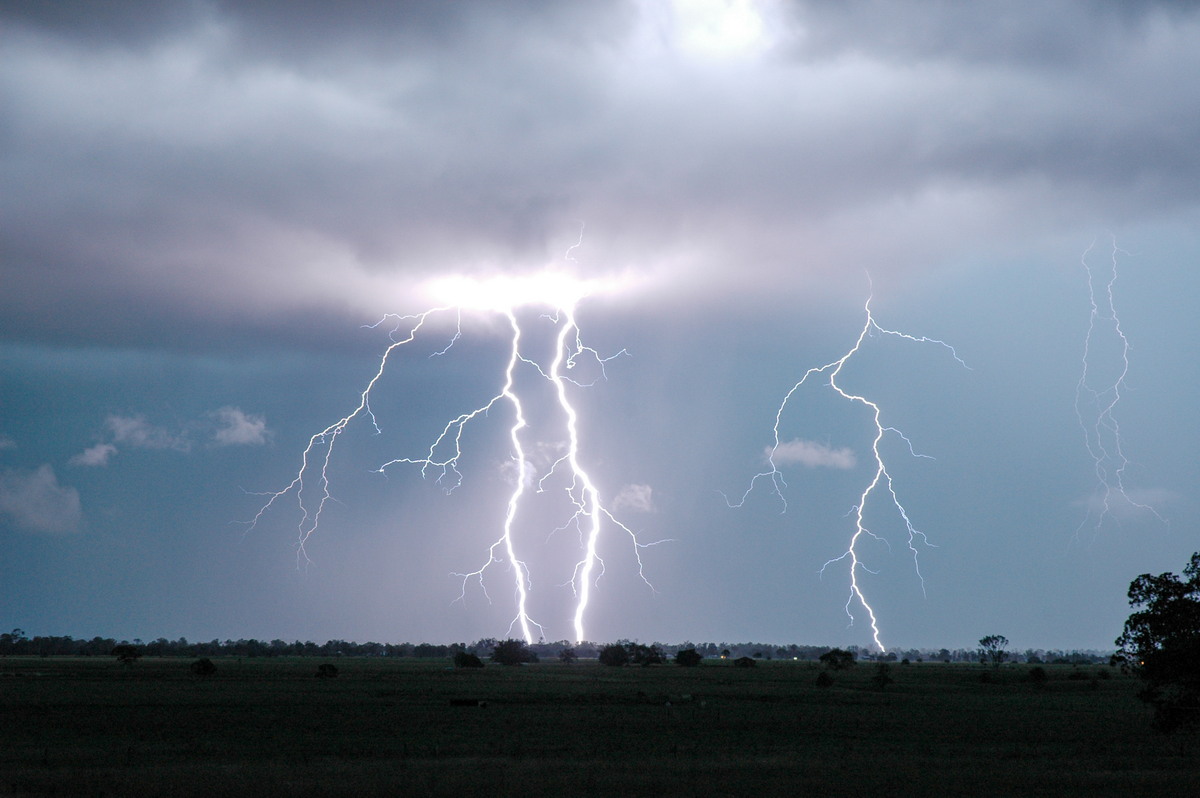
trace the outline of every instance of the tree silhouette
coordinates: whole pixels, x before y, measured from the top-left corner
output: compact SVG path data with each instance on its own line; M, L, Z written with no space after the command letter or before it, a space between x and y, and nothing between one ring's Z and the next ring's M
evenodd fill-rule
M515 666L536 660L535 656L525 641L516 639L507 639L497 643L493 649L491 656L492 661L508 666Z
M834 648L824 653L818 657L818 660L830 670L843 670L854 666L856 662L854 654L852 652L838 648Z
M1005 649L1009 642L1005 636L1001 635L989 635L979 640L981 662L983 660L990 661L993 666L997 667L1008 658L1008 653Z
M1136 609L1126 621L1123 633L1115 642L1120 648L1118 655L1125 668L1133 670L1147 685L1138 697L1155 707L1155 726L1164 731L1172 731L1183 726L1200 723L1200 552L1196 552L1183 570L1183 579L1170 571L1159 575L1143 574L1134 579L1128 591L1129 603Z

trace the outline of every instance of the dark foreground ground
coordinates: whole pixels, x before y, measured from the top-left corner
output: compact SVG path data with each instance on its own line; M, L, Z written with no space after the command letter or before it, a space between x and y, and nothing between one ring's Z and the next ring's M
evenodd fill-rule
M1164 736L1150 730L1148 711L1135 697L1137 683L1104 666L1045 666L1050 679L1041 687L1027 681L1027 666L891 665L892 684L879 691L871 663L834 675L834 686L818 688L815 664L773 660L745 670L709 660L699 667L608 668L590 662L453 670L442 660L336 659L337 678L317 679L315 659L215 659L219 672L206 678L192 675L188 660L143 660L124 668L108 658L0 658L0 795L279 796L368 795L836 795L1200 795L1200 734Z

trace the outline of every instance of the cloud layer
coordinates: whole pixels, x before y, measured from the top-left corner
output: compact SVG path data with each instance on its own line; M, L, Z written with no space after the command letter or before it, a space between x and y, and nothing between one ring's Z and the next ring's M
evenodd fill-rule
M140 4L108 3L68 13L42 4L7 4L3 17L0 93L10 120L0 153L7 190L0 204L6 338L63 339L84 329L126 342L156 332L183 346L179 322L247 328L299 324L299 314L316 309L355 318L395 310L425 278L450 271L526 270L557 262L586 221L588 270L639 273L645 288L770 300L782 286L817 294L848 284L861 293L865 266L881 279L935 266L964 249L1052 234L1064 226L1132 221L1151 213L1194 210L1200 123L1188 109L1200 104L1200 86L1177 77L1200 71L1200 25L1193 3L1101 4L1064 0L1018 9L1009 4L763 2L731 50L704 47L704 31L732 21L686 13L667 2L600 2L559 6L475 3L320 6L192 0L149 14Z

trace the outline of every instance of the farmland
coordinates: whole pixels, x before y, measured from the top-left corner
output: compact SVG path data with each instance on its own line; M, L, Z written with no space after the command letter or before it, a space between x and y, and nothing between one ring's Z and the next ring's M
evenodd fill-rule
M557 794L764 795L811 791L827 794L1094 795L1133 789L1160 796L1193 794L1200 772L1200 736L1193 732L1165 736L1151 731L1148 710L1136 697L1137 682L1106 666L1046 666L1046 683L1030 681L1028 665L892 664L891 683L880 689L874 664L832 673L833 685L819 688L817 663L774 660L744 670L714 659L695 667L608 668L589 661L454 670L445 659L339 658L336 678L318 678L313 658L218 658L212 676L193 675L186 658L145 658L123 667L109 657L9 657L0 659L0 794L221 796Z

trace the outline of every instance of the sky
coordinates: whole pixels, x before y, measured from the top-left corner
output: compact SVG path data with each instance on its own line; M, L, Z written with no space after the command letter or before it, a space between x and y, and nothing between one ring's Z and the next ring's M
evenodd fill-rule
M1125 591L1137 574L1180 570L1195 549L1199 368L1192 348L1200 273L1200 5L1192 2L844 2L608 0L575 3L45 2L0 2L0 628L41 635L457 642L512 635L517 596L512 557L500 548L480 581L461 577L488 562L516 484L528 485L510 527L533 618L548 641L573 638L582 525L571 522L560 458L571 438L548 371L569 305L585 350L564 390L577 416L578 459L607 507L585 615L587 639L874 645L866 598L885 647L973 647L983 635L1005 634L1014 648L1109 649L1129 611ZM394 460L422 459L451 419L485 406L503 389L513 333L506 309L523 334L512 385L528 418L513 447L514 404L504 397L462 429L458 476ZM314 436L355 411L386 350L413 326L398 318L434 309L410 344L394 348L364 412L309 452L306 508L315 509L326 453L330 498L312 534L296 495L294 484ZM860 500L875 471L876 407L889 483ZM575 302L548 298L546 276L583 289Z

